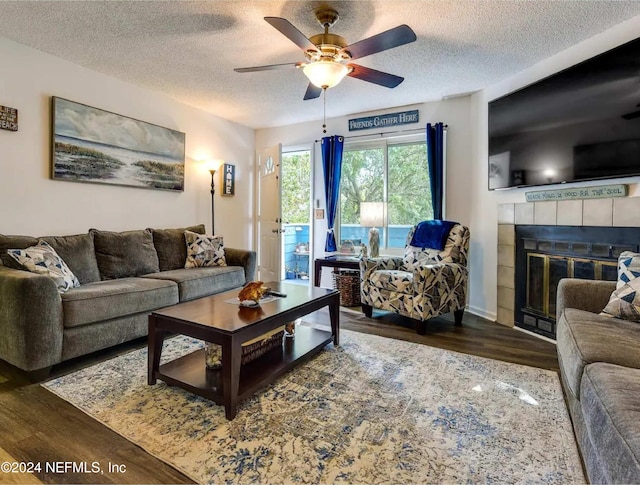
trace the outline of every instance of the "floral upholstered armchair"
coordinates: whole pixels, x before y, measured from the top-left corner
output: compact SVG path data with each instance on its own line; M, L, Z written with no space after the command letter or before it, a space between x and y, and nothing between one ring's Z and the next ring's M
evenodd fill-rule
M366 316L371 318L373 308L394 312L418 321L417 330L421 335L426 329L426 320L445 313L454 312L455 324L461 324L466 301L466 293L468 278L467 260L470 234L468 228L460 224L446 221L425 221L413 227L409 232L403 257L386 257L363 259L360 263L362 308ZM425 247L414 236L417 230L423 233L430 231L430 224L444 222L445 226L439 223L441 234L439 242L432 245L441 247Z

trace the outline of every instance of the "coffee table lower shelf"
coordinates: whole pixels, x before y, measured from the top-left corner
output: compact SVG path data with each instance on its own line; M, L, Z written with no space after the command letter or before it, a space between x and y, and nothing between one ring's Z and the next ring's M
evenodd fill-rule
M296 365L309 359L321 351L333 338L331 332L297 325L295 338L284 338L282 347L273 349L255 360L241 367L239 381L238 400L241 401L251 396L259 389L270 383ZM224 401L222 385L222 371L207 369L205 363L205 351L202 349L162 365L156 373L156 377L169 385L180 387L224 406Z

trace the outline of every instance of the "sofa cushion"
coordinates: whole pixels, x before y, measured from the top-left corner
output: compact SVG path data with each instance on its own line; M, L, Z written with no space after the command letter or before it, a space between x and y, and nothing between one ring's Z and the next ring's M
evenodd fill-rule
M185 263L187 256L187 252L185 240L185 231L201 234L205 234L205 227L203 223L199 225L175 229L149 229L152 233L153 241L158 257L160 271L166 271L184 268Z
M600 468L598 476L603 477L606 483L640 483L640 402L637 398L640 394L640 370L604 363L597 363L586 366L581 383L581 408L589 439L595 452L599 457L598 461Z
M187 255L184 268L223 266L227 265L225 258L223 236L212 236L185 231L185 236Z
M618 277L616 287L612 294L608 303L604 309L603 314L638 322L640 322L640 254L627 251L621 253L618 259Z
M51 236L38 238L39 240L46 241L61 257L77 277L81 284L100 281L100 275L97 263L93 239L90 233L66 236Z
M11 257L7 253L7 249L23 249L34 246L39 242L36 238L28 236L20 236L4 235L0 234L0 259L5 267L24 270L24 268Z
M568 385L574 395L580 400L580 384L585 366L595 362L605 362L640 369L640 354L638 344L640 340L640 325L633 322L600 315L582 310L567 308L561 314L557 327L557 349L562 358L563 370Z
M181 269L146 275L142 278L169 280L178 284L180 302L186 301L232 289L242 287L245 283L245 276L243 267L233 266L219 266L212 267Z
M150 311L178 303L178 289L176 284L171 281L140 278L122 278L117 280L104 281L86 284L68 291L62 297L62 302L64 318L63 323L66 328L74 327L137 313Z
M102 280L106 280L138 276L159 271L158 257L154 246L151 231L147 230L139 230L120 232L103 231L93 229L89 231L93 234L97 262Z

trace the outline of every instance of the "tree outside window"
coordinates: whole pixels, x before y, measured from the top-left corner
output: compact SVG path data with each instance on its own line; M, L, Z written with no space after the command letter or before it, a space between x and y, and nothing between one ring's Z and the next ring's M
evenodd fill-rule
M282 218L285 223L298 224L304 224L309 223L310 213L311 188L310 181L311 174L310 155L310 151L303 151L299 152L294 152L284 153L281 173L282 179Z
M344 149L341 185L340 242L351 241L356 244L367 243L369 228L360 227L360 203L365 202L386 202L386 222L381 229L381 247L394 248L403 248L409 228L418 222L432 218L433 214L425 145L424 143L388 145L382 144L378 147L369 147L362 149Z

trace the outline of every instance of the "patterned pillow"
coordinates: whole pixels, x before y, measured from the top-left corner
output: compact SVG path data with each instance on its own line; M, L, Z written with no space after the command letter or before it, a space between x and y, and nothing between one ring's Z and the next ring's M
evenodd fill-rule
M602 314L632 321L640 322L640 254L627 251L620 254L618 262L618 279L616 287L610 298L609 302L604 309Z
M223 266L227 266L225 256L222 236L210 236L189 231L184 231L187 251L187 256L184 268Z
M62 259L50 245L44 241L40 241L37 245L24 249L8 249L7 254L29 271L34 273L46 275L52 278L55 282L60 293L64 293L70 289L81 286L77 278Z

